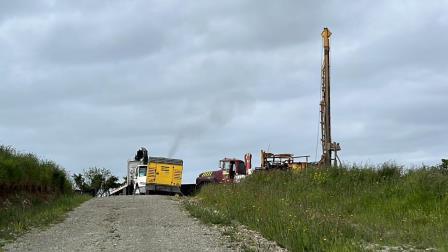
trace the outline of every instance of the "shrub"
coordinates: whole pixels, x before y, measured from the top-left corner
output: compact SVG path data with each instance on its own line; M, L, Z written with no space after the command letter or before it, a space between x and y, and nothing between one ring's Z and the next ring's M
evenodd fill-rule
M67 175L63 168L51 161L40 160L34 155L30 153L17 153L12 147L0 145L0 187L7 191L5 192L28 191L34 191L38 190L47 192L62 193L68 193L72 192L72 187Z

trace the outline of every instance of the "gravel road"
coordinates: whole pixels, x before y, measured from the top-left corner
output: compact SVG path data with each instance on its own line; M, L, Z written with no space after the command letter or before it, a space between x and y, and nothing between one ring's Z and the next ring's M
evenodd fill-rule
M7 251L136 251L230 251L234 249L226 247L226 241L218 231L200 223L192 218L183 210L179 202L168 196L151 195L149 196L120 196L104 198L96 198L84 203L69 214L63 222L53 225L43 230L35 229L24 235L14 242L3 247Z

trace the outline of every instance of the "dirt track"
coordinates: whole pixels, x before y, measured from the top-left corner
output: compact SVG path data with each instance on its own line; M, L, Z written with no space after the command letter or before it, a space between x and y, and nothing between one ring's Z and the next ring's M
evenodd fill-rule
M133 251L232 251L232 249L225 246L226 242L217 230L208 227L191 218L179 205L180 203L167 196L150 195L152 196L121 196L105 198L96 198L86 202L68 214L67 218L61 223L52 226L42 231L35 229L20 238L15 242L4 247L6 251Z

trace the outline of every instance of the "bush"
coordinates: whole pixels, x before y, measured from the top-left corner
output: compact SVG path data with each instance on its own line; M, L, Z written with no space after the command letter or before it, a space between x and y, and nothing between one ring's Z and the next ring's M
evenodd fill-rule
M12 147L0 145L0 188L7 193L21 191L36 191L56 193L68 193L72 192L72 186L64 169L59 166L54 162L50 161L39 160L35 155L28 153L17 153Z

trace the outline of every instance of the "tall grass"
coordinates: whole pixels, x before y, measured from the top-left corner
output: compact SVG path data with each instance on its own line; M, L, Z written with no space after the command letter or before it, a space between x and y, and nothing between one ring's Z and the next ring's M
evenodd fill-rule
M405 248L437 248L448 251L448 176L445 169L437 168L425 168L404 172L396 165L386 164L379 167L353 167L318 169L310 169L301 172L283 171L261 172L250 176L239 184L217 185L209 185L203 188L197 197L196 203L187 203L187 208L195 216L212 223L229 223L234 220L262 233L266 238L277 241L281 245L293 251L362 251L372 247L378 249L382 246L401 246Z
M20 191L26 191L35 192L33 191L62 193L71 192L72 186L64 170L52 161L40 160L33 154L25 153L18 153L11 147L0 145L0 190L5 193Z
M22 195L18 194L4 202L0 209L0 252L2 245L20 235L32 227L42 226L62 220L63 215L68 211L79 205L90 198L90 196L84 195L78 195L72 194L55 196L32 194Z

